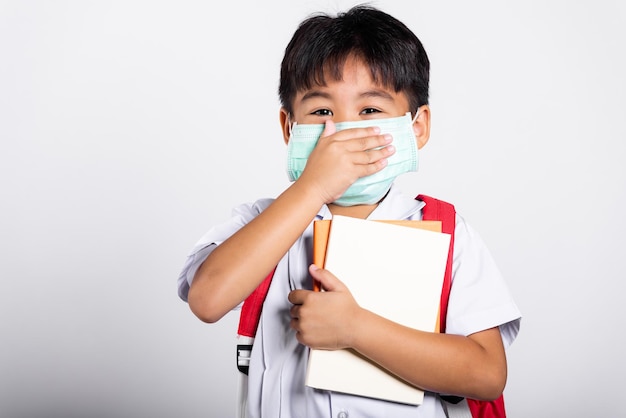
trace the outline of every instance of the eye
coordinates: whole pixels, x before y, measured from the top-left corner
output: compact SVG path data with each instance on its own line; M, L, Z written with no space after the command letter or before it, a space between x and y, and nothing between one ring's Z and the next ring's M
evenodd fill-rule
M332 116L332 111L331 111L328 109L319 109L312 112L311 113L312 115L321 116Z
M380 110L379 110L375 108L367 108L363 110L362 109L361 114L369 114L380 113Z

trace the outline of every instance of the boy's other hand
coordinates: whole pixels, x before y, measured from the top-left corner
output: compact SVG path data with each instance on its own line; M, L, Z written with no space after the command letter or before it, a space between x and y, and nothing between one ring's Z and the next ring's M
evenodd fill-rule
M308 290L293 290L288 297L290 302L295 305L290 310L291 318L291 326L296 332L296 336L299 342L312 348L332 350L351 347L351 342L356 328L354 325L361 310L347 287L335 276L327 270L322 269L312 264L309 269L312 278L320 282L323 292L316 292Z
M333 121L327 120L322 134L315 148L309 157L305 168L299 180L310 184L326 203L331 203L341 197L346 190L359 178L373 174L383 169L387 164L387 158L395 153L395 148L391 145L392 137L387 134L381 135L379 128L375 127L347 129L337 132Z

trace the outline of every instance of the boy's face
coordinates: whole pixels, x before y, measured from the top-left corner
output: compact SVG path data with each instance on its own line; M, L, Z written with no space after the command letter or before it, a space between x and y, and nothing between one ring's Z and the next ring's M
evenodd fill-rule
M299 124L322 124L329 119L336 123L346 121L386 118L403 116L409 111L414 112L418 109L409 109L409 101L406 94L375 83L371 76L369 67L357 59L349 58L345 63L342 80L336 81L332 80L328 81L325 86L315 86L308 90L297 93L293 103L293 114L288 115L285 109L281 109L281 121L285 142L288 142L290 125L295 122ZM413 126L420 149L428 140L430 124L430 115L428 106L421 106L420 114Z

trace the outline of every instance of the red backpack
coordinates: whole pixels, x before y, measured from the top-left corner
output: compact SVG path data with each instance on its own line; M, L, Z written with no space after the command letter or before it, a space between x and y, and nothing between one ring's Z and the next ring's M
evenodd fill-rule
M248 374L250 355L261 313L262 306L274 274L274 269L244 302L241 311L238 332L240 344L237 344L237 365L239 370L246 375ZM437 220L442 222L442 232L451 234L450 246L441 296L440 325L441 332L445 332L448 301L451 287L454 234L456 219L456 214L454 206L446 202L424 195L419 195L415 198L422 201L426 204L423 210L422 220ZM506 418L503 395L497 399L493 401L481 401L467 398L467 402L472 418ZM462 397L442 395L441 397L447 402L454 405L462 401Z

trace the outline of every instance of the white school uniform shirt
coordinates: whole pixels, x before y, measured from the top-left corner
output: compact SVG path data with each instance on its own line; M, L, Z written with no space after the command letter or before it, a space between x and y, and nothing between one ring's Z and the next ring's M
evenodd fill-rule
M287 298L290 291L297 288L311 289L308 267L312 262L312 223L278 264L262 312L251 357L249 373L247 417L279 418L311 418L388 417L392 418L445 417L445 413L437 394L426 392L421 406L408 405L310 388L304 384L309 349L298 342L290 325L290 303ZM449 300L446 332L465 336L494 327L499 327L505 348L513 342L519 331L521 314L488 250L476 232L457 214L456 219L452 284ZM231 219L211 229L203 236L189 255L178 280L179 296L186 301L189 288L197 269L211 251L271 204L272 199L263 199L251 204L245 204L236 208ZM421 220L424 203L402 193L395 186L367 219L398 219ZM325 205L315 219L331 219L332 215Z

